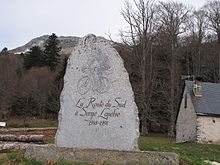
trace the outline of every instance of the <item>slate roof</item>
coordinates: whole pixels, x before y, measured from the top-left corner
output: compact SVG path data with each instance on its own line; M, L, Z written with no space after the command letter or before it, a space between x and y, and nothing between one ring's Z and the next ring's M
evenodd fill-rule
M220 115L220 84L218 83L212 83L202 82L202 97L196 97L193 92L193 81L189 81L187 80L185 82L186 88L187 88L189 93L191 96L192 100L196 113L201 113L209 115Z

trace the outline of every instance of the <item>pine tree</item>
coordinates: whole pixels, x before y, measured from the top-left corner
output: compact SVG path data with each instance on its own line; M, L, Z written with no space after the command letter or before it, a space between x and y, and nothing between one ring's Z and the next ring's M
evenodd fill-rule
M58 74L56 78L56 80L60 80L63 79L66 72L67 63L68 59L69 58L65 56L63 60L62 68L61 69Z
M24 57L24 68L28 70L29 69L32 67L41 67L45 65L44 60L43 51L39 48L41 47L35 46L29 49L31 50L27 52Z
M34 116L38 116L40 115L38 111L36 102L35 102L33 97L31 96L18 96L13 104L12 103L11 110L11 115L18 116L22 116L23 122L23 126L26 126L26 123L27 117Z
M59 51L62 49L58 46L59 42L56 35L53 33L46 41L44 47L44 55L45 65L48 66L51 71L55 71L56 67L58 64L60 60L60 56Z
M18 96L13 104L12 103L11 110L12 110L11 113L12 115L19 116L27 117L28 116L38 116L39 114L36 103L34 100L35 99L31 96Z
M58 116L59 106L59 94L60 92L58 88L54 87L50 92L48 95L48 96L45 107L46 112L45 112L48 118L49 116L55 118Z
M6 47L4 47L0 53L1 54L7 54L8 52L8 48Z

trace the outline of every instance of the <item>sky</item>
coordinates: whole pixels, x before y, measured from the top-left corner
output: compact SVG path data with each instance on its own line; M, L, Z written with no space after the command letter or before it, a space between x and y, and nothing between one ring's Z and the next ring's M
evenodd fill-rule
M5 47L12 49L25 44L34 38L43 35L55 33L58 36L75 36L82 37L88 34L93 34L107 38L110 34L113 40L120 41L119 30L125 28L126 24L122 17L120 13L124 6L125 0L0 0L0 51ZM176 0L188 5L191 5L197 8L201 7L207 0Z

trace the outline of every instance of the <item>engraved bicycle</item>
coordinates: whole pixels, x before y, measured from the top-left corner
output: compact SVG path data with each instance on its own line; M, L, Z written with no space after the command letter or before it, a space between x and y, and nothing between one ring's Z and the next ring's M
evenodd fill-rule
M82 71L85 75L78 80L77 87L77 91L82 95L86 94L89 90L93 90L95 92L102 94L108 91L110 87L110 84L108 78L104 75L106 70L110 69L110 65L108 65L108 59L106 58L98 59L94 57L89 59L88 58L87 65L82 68Z

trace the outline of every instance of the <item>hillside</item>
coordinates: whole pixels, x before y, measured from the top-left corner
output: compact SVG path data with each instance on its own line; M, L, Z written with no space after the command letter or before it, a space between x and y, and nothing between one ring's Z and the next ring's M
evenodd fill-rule
M32 47L35 46L43 47L45 41L48 39L49 35L44 35L33 39L26 44L22 46L18 47L14 49L10 50L11 53L18 54L26 52ZM60 45L58 46L62 47L62 51L61 53L65 54L69 54L72 50L72 49L77 43L79 39L79 37L69 36L59 36L58 39L60 41Z

